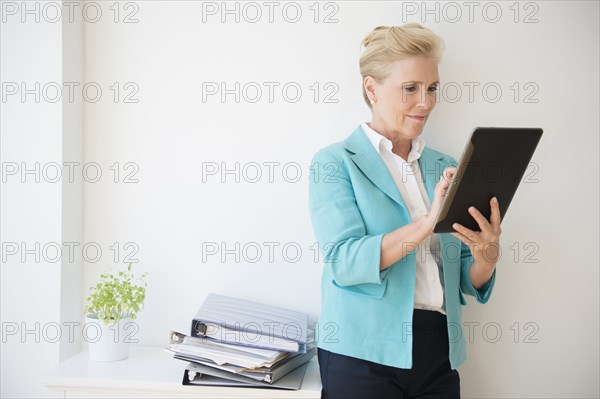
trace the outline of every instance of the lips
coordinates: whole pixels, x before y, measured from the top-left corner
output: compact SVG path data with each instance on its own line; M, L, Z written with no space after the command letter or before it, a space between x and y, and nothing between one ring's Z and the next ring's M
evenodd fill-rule
M408 117L419 121L424 121L426 118L426 116L414 115L408 115Z

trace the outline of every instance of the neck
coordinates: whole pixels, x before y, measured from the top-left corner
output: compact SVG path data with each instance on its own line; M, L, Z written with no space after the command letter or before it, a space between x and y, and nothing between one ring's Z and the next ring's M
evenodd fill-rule
M383 126L376 123L376 121L372 121L367 125L376 132L382 135L392 142L392 152L407 161L408 155L412 147L412 140L407 138L402 137L396 132L387 129Z

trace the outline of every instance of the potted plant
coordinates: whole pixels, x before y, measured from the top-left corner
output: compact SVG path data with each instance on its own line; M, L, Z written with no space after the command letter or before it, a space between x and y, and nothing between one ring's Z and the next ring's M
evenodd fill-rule
M126 359L129 354L129 344L132 339L132 333L138 332L136 326L132 321L142 309L145 298L147 284L145 280L147 273L143 273L140 277L136 278L132 271L132 265L129 264L126 271L119 271L116 275L109 272L100 275L100 281L94 286L90 287L91 294L86 299L87 303L85 307L86 319L84 330L84 339L87 340L90 359L100 361L112 361Z

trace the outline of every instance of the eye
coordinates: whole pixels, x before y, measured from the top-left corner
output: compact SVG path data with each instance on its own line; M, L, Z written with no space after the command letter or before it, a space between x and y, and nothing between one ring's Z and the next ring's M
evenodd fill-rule
M405 86L404 89L406 92L413 93L416 91L416 87L411 85L409 86Z
M438 85L434 85L434 86L429 87L428 91L434 93L438 91Z

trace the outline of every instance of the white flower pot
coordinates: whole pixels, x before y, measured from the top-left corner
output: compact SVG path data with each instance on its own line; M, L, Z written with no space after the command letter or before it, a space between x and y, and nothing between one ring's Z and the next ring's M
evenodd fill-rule
M93 314L88 314L85 319L85 325L83 331L83 337L88 345L88 351L90 360L99 361L114 361L126 359L129 355L130 332L133 321L131 318L124 318L117 322L112 321L107 324L100 320Z

